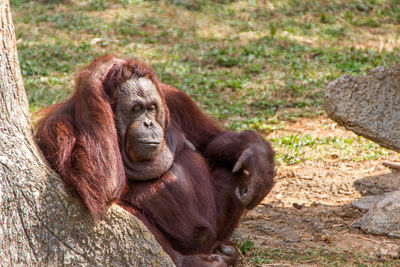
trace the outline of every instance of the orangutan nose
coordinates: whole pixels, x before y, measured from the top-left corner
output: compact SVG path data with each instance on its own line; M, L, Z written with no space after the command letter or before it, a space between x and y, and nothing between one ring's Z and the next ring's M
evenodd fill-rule
M149 127L153 125L153 122L151 120L147 119L145 119L144 124L146 127Z

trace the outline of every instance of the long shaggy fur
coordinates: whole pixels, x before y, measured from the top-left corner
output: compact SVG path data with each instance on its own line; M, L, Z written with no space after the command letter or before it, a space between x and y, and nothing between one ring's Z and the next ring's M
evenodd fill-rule
M105 56L95 60L77 75L75 92L71 98L62 103L51 106L41 113L42 119L38 121L37 141L51 165L61 176L64 181L83 201L93 215L97 216L101 214L107 202L117 197L125 181L125 175L118 144L117 132L114 119L113 109L120 85L134 74L140 77L146 77L150 79L159 87L159 83L153 70L141 63L130 60L124 61L111 56Z
M36 136L38 143L51 165L60 175L64 181L82 200L94 216L100 215L109 201L113 200L143 221L152 232L177 265L200 266L203 262L202 257L209 255L221 244L227 244L229 238L244 211L244 207L235 194L235 189L247 183L242 173L232 173L233 166L243 151L254 141L266 148L267 157L256 163L262 168L266 168L264 183L269 191L273 184L274 169L272 148L264 139L254 132L246 131L239 134L223 131L208 117L203 113L187 95L174 87L160 83L154 71L142 63L131 60L123 60L110 56L105 56L95 60L77 75L75 91L71 98L62 103L50 107L42 112L42 118L39 122ZM154 83L161 97L165 114L165 136L174 137L176 148L173 166L158 179L147 181L126 181L114 113L121 84L133 77L146 77ZM232 257L231 262L235 262L237 258Z

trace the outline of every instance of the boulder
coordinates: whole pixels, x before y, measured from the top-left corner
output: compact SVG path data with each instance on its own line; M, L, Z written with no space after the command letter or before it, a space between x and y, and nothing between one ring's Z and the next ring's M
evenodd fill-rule
M393 238L400 238L400 190L398 191L392 192L384 195L384 198L378 201L363 217L353 224L354 227L359 228L363 231L367 233L375 234L380 235L386 235Z
M339 124L358 134L376 142L385 147L400 152L400 63L388 69L379 67L372 70L365 76L359 76L345 75L328 85L324 99L324 107L328 116ZM373 177L354 184L363 195L373 195L352 203L352 206L369 211L352 226L372 234L386 235L390 237L400 238L400 195L398 173L394 173L383 177ZM385 193L393 190L397 191Z
M392 171L394 172L384 174L366 177L359 179L354 182L354 186L357 191L363 196L378 195L399 190L400 190L400 171Z
M358 134L376 142L385 147L400 152L400 63L390 68L386 69L382 67L378 67L372 70L365 76L360 76L344 75L328 85L324 99L324 107L328 116L339 124Z
M386 194L381 194L383 195L370 195L362 198L358 200L351 203L350 205L361 210L365 210L367 211L371 210L375 207L377 203L384 199L386 196Z

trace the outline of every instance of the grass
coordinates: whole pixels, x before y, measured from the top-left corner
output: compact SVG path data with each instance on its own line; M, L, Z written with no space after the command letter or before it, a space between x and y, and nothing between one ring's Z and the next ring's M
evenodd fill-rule
M322 112L322 95L327 83L346 73L365 74L368 70L378 66L388 66L400 60L398 24L400 20L400 11L396 1L268 1L268 5L260 1L155 1L123 0L105 1L101 0L83 1L34 1L12 0L22 71L31 106L31 112L53 103L57 102L71 92L73 76L76 69L105 53L111 53L126 57L133 57L143 60L153 66L163 81L179 87L193 97L207 112L233 129L237 130L251 127L252 120L263 121L290 108L292 117L302 116L311 109L314 115Z
M373 266L392 267L399 266L400 262L400 258L374 258L366 255L356 254L350 252L336 251L329 250L322 248L295 249L291 248L272 248L270 247L256 248L251 240L235 241L241 253L245 256L241 265L248 266L264 266L270 264L280 265L309 266L327 266L332 267L353 266L362 267Z
M236 131L253 129L265 134L272 133L301 118L315 118L324 114L322 96L328 83L345 74L361 75L378 66L390 66L400 61L400 0L344 0L322 1L300 0L265 1L197 0L180 1L104 0L45 0L39 1L11 0L21 69L32 113L44 107L65 99L72 91L74 73L97 57L107 53L115 54L125 58L132 57L146 62L154 68L162 81L180 88L192 97L206 113L212 116L225 127ZM356 137L317 137L306 135L283 134L272 138L272 143L277 152L278 165L292 165L308 160L325 160L360 161L399 157L372 142ZM347 256L322 252L297 252L274 249L254 252L251 242L242 245L242 252L250 253L247 259L253 264L280 262L341 266ZM353 256L351 265L367 266L370 260Z
M400 265L400 259L377 259L362 255L358 255L350 253L337 252L333 251L329 251L322 249L309 249L305 250L278 248L268 248L250 250L247 253L247 265L264 266L264 264L274 264L278 263L283 265L287 264L299 266L335 266L339 267L344 266L358 266L356 267L377 266L394 267Z
M354 162L368 160L376 160L387 157L390 153L385 149L380 148L380 146L373 142L363 138L347 137L315 137L308 135L303 136L297 135L286 135L282 137L274 137L270 139L275 146L278 152L277 159L278 163L291 165L309 160L318 160L339 159L342 161L352 161Z

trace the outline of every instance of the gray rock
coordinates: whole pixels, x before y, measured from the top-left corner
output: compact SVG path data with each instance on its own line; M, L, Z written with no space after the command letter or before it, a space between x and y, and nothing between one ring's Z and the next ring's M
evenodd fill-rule
M382 195L377 195L367 196L362 198L357 201L352 202L350 205L353 207L363 210L372 210L378 202L384 199L386 195L384 194Z
M400 63L388 69L379 67L370 71L367 76L359 76L345 75L328 85L324 99L324 107L329 117L339 124L356 133L374 141L387 148L400 152ZM386 235L392 237L400 238L400 190L378 196L370 196L351 204L358 208L370 210L364 216L353 225L368 233ZM378 194L398 189L399 184L397 172L386 176L369 177L354 184L362 194Z
M355 181L354 184L355 189L363 195L378 195L399 190L400 190L400 171L394 171L394 172L381 175L372 176L363 178Z
M376 203L374 207L367 212L360 220L353 224L353 227L359 228L363 231L367 233L382 235L386 235L393 238L400 238L400 190L391 193L385 194L384 198Z
M329 117L339 124L356 133L374 141L387 148L400 152L400 63L388 69L381 67L376 68L370 71L367 76L360 76L344 75L328 85L324 99L325 102L324 107Z

